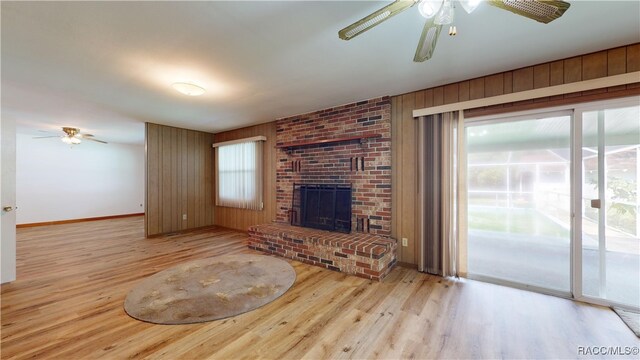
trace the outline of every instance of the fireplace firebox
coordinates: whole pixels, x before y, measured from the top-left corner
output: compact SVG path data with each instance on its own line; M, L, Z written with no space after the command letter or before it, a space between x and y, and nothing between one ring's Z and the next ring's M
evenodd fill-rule
M290 213L291 224L299 226L346 233L351 233L351 215L352 189L350 185L305 184L294 184L293 195L293 201Z

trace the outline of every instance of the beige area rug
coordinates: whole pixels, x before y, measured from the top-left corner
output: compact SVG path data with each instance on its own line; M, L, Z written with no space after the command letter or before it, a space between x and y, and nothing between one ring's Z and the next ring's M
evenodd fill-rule
M276 299L287 291L295 281L296 275L295 271L288 262L266 255L231 255L191 261L155 274L144 280L129 292L125 300L124 309L132 317L143 321L160 324L182 324L204 322L234 316L260 307Z
M640 313L616 307L612 307L613 310L635 334L638 337L640 337Z

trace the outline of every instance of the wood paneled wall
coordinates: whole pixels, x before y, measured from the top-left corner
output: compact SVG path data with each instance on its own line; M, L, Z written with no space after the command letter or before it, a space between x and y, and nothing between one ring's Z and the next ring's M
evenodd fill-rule
M214 225L213 150L211 146L214 141L214 134L154 124L146 122L146 172L145 235L149 236L192 229ZM187 218L183 220L185 213Z
M267 137L263 150L263 167L264 171L263 192L263 199L264 205L263 210L259 211L216 206L215 209L215 224L221 226L246 231L249 226L275 221L276 215L276 121L249 127L215 134L216 142L221 142L262 135Z
M413 120L412 110L418 109L557 85L631 72L640 71L640 43L631 45L546 63L418 91L392 97L392 236L397 239L408 238L408 247L399 246L398 261L410 264L417 264L417 221L415 217L417 213L417 122ZM517 111L640 94L640 82L630 85L601 89L469 110L465 111L465 117L478 116L497 113Z

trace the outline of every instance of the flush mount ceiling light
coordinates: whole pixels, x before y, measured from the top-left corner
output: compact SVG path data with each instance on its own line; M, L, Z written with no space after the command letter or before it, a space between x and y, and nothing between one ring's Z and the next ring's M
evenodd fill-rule
M172 84L172 87L179 92L185 95L192 96L199 96L205 93L205 89L197 85L191 83L183 82L177 82Z
M452 25L455 11L454 0L397 0L337 32L342 40L350 40L403 11L418 4L418 9L422 16L427 19L414 58L414 62L423 62L431 57L443 25L451 25L449 34L453 36L457 33L457 29ZM483 2L493 6L536 21L546 24L562 16L570 6L568 2L559 0L456 0L469 15Z

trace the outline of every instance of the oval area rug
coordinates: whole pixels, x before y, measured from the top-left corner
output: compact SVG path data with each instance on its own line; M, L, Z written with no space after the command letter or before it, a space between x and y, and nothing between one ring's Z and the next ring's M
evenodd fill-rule
M296 276L295 271L288 262L266 255L243 255L221 256L187 262L152 275L135 286L128 294L124 303L124 308L127 314L136 319L157 324L182 324L204 322L234 316L257 308L274 300L286 292L294 283Z

